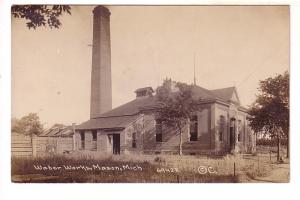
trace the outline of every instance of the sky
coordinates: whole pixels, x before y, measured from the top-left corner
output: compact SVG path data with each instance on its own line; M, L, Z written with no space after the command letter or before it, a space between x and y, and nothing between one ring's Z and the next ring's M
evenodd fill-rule
M209 89L213 89L236 86L241 104L248 107L255 99L259 81L283 72L289 69L289 8L285 6L108 6L111 12L111 51L113 108L136 98L134 91L138 88L149 86L156 88L167 76L173 80L192 84L195 64L197 85ZM61 19L63 25L60 29L40 28L33 30L27 29L25 20L12 18L12 116L19 118L31 112L37 113L46 128L56 123L70 124L74 123L79 124L89 119L90 107L90 92L92 49L92 12L93 6L72 6L72 15L64 15Z

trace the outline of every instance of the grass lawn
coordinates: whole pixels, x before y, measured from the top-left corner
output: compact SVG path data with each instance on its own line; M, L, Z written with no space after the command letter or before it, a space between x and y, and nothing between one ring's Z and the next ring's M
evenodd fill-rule
M12 182L40 182L75 183L169 183L224 183L251 182L245 176L253 180L258 177L262 177L269 176L271 171L277 166L274 162L269 160L268 154L264 154L256 156L249 155L229 156L215 158L211 158L204 156L188 156L166 155L148 155L101 156L76 155L29 158L12 158Z

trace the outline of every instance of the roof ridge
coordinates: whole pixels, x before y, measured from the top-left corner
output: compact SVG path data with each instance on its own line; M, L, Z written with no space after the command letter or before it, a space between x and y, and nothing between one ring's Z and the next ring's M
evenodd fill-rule
M196 89L197 87L203 90L205 90L205 92L206 92L213 98L217 98L215 94L211 91L203 87L196 85L195 84Z
M118 106L108 111L103 113L98 117L95 118L102 118L100 117L105 116L105 114L107 114L121 107L123 107L131 103L136 101L137 100L139 99L134 99L124 104Z
M139 113L139 111L138 107L144 103L142 102L146 102L150 100L156 96L148 96L150 97L142 98L136 98L124 104L118 106L104 113L103 113L99 116L92 119L101 118L118 116L131 116L135 115ZM126 111L128 111L128 107L132 107L129 113ZM126 112L128 113L123 113Z
M116 117L130 116L138 115L139 113L140 112L133 114L129 114L117 115L105 116L101 116L93 118L90 119L93 119L105 118Z
M227 101L232 101L232 99L231 99L235 93L236 95L237 101L233 101L235 102L239 104L240 104L239 98L237 92L235 85L230 87L223 88L211 90L211 92L215 93L215 95Z
M210 91L221 90L225 89L234 88L235 89L237 87L233 86L229 86L231 87L227 87L215 89L211 89Z

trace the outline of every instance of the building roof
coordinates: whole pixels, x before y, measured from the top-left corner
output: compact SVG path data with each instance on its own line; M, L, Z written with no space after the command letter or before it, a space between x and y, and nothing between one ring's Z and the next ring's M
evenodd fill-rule
M102 117L91 119L83 123L76 127L76 129L82 130L91 129L122 129L124 128L129 124L138 119L140 115L138 114L134 115L126 115L120 116L106 117Z
M140 115L140 111L144 109L156 107L158 103L156 96L153 96L149 96L141 98L137 98L127 103L122 105L102 114L97 118L91 119L77 126L76 129L103 129L120 128L124 128L130 123L136 120ZM193 90L193 98L197 99L206 100L217 100L222 101L226 103L232 102L232 95L236 92L235 87L224 88L215 90L210 90L203 88L199 86L194 86L192 90ZM239 105L239 102L233 102L236 103Z
M59 124L57 124L52 127L46 130L39 135L39 136L44 137L69 137L73 135L73 131L72 126L67 126Z
M148 96L150 97L137 98L129 102L111 110L100 115L102 116L99 117L110 117L117 116L130 115L134 115L139 113L140 109L141 108L145 106L152 106L156 105L157 101L155 96Z
M217 97L214 93L209 90L199 86L195 85L194 86L192 89L193 91L193 96L195 99L199 99L200 98L204 100L205 99L216 99Z
M226 101L231 101L232 97L236 91L235 87L229 87L227 88L223 88L219 89L211 90L210 91L220 98Z

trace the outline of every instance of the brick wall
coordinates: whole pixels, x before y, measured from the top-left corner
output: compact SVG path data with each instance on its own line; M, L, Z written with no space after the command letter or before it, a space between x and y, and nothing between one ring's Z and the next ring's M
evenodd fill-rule
M183 153L188 154L193 153L206 152L210 150L211 146L211 131L212 123L210 108L211 105L201 106L196 113L198 117L198 141L190 141L189 130L188 124L183 129L182 137L183 141ZM149 116L145 116L145 120L148 126L144 129L143 141L144 145L144 152L148 153L163 152L167 152L177 154L179 151L179 146L180 136L178 131L173 128L163 126L163 142L156 142L156 138L155 121L153 117Z

